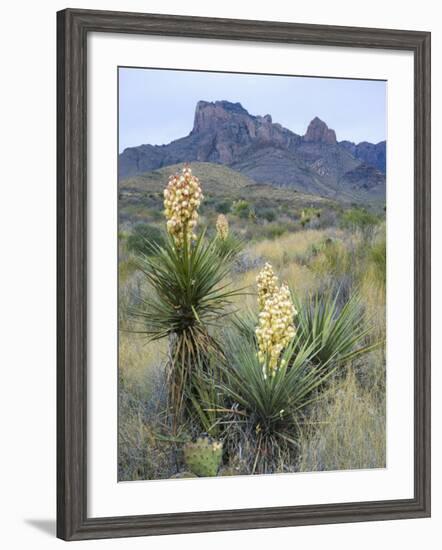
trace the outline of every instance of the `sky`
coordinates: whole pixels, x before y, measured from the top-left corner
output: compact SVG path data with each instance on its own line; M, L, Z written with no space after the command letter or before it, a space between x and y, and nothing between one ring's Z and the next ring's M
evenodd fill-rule
M300 135L304 135L310 121L317 116L336 132L337 139L356 142L367 141L376 143L386 138L386 81L380 81L284 76L240 74L136 68L119 68L119 151L143 144L161 145L189 134L192 128L196 103L200 100L212 101L223 100L240 103L251 115L271 114L272 120Z

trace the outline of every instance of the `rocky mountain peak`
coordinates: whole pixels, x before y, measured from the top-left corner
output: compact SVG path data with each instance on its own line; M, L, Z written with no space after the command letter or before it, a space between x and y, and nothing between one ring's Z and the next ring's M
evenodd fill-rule
M310 123L305 134L304 139L306 142L325 143L330 145L334 145L337 143L335 131L333 129L329 129L326 123L317 117L315 117Z
M252 118L246 109L244 109L240 103L232 103L226 100L211 102L200 100L196 106L192 134L204 132L208 130L215 130L219 128L219 126L237 117L244 118Z

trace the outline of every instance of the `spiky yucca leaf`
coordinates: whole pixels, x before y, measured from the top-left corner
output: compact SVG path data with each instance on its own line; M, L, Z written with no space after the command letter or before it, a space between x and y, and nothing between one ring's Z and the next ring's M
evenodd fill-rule
M304 408L316 398L316 391L323 385L334 370L329 364L314 364L313 360L318 348L316 341L302 344L297 336L281 355L279 366L271 376L265 375L262 363L258 360L255 344L237 334L230 337L228 344L228 354L226 364L223 368L224 377L219 389L230 399L232 409L237 408L243 416L238 421L248 425L251 436L256 438L256 451L252 471L272 471L271 464L275 463L277 454L284 449L296 447L296 435L298 420ZM255 429L250 432L250 425Z
M339 291L334 294L330 293L310 295L302 300L295 298L295 302L298 313L296 320L297 331L301 342L309 344L316 342L317 347L314 361L323 364L329 363L332 356L335 362L342 364L355 357L369 352L378 347L381 343L367 343L369 334L373 331L370 321L364 314L361 298L355 291L342 307L339 306Z
M314 389L324 382L330 370L326 368L328 365L315 366L312 362L317 350L316 342L301 344L298 337L284 350L279 361L280 365L272 375L265 375L262 363L258 359L255 347L251 344L231 337L228 347L229 351L226 368L224 366L225 383L220 386L222 390L246 410L254 414L259 422L264 426L269 426L291 416L307 404Z
M149 243L149 253L140 255L137 259L138 267L145 277L148 284L146 291L139 300L139 304L131 309L130 313L137 324L137 332L146 334L151 341L167 337L169 341L168 373L169 407L177 422L187 400L192 370L197 364L204 363L210 354L221 353L221 348L207 329L218 324L220 319L231 312L232 299L244 292L232 287L228 279L233 253L232 251L220 259L215 238L207 243L204 232L192 243L187 239L178 247L170 236L163 246Z
M228 257L232 259L240 253L244 246L244 242L234 234L230 233L223 239L218 235L214 242L217 251L220 257L224 258Z
M221 371L217 362L223 359L216 355L208 358L204 364L199 363L195 365L192 374L191 383L187 385L187 397L192 405L192 416L193 424L200 427L199 431L206 433L212 437L219 437L221 429L220 423L224 407L225 397L219 389L217 384L220 381Z
M172 333L178 333L190 327L207 326L215 323L226 313L225 308L230 305L234 297L240 295L242 291L235 290L226 280L231 268L232 253L226 254L221 262L217 252L216 238L207 243L203 232L193 244L189 244L186 239L182 247L176 247L174 241L169 237L165 245L161 246L151 243L149 255L143 254L136 259L137 266L145 276L149 286L148 291L141 298L140 305L131 309L132 316L142 324L141 332L148 334L153 339L160 339Z

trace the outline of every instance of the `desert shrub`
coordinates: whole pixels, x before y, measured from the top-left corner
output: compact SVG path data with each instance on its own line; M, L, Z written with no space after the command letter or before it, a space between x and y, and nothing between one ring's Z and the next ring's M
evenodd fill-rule
M271 239L275 239L280 237L285 233L287 232L287 227L283 224L275 223L271 223L265 227L264 234L266 238Z
M132 234L127 237L127 247L128 251L138 254L145 254L149 252L151 243L161 245L164 243L164 234L158 227L146 224L137 224L134 228Z
M365 230L369 228L378 224L380 220L377 216L373 214L362 208L356 207L357 208L352 208L343 212L341 216L340 224L341 228L345 229L356 230Z
M226 214L230 212L232 207L232 205L231 201L225 200L224 201L218 202L216 205L215 209L217 213Z
M250 205L248 201L241 199L238 200L233 202L232 206L231 207L231 212L236 215L237 215L242 219L247 219L249 218L250 210Z
M320 218L322 210L318 208L310 207L305 207L301 212L301 221L305 219L306 223L310 222L312 219L316 218Z
M277 212L273 208L265 207L266 208L261 208L257 209L256 214L258 219L265 220L269 222L272 222L276 220L277 216Z

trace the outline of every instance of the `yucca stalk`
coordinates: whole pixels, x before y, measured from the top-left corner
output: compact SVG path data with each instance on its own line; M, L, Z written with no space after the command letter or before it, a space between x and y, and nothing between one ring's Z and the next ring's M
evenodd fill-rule
M170 236L163 246L149 242L149 253L140 255L137 259L137 266L144 275L147 283L147 288L138 306L131 309L130 313L138 323L137 332L146 334L151 341L168 337L168 385L169 391L168 408L175 426L192 402L188 397L192 392L192 370L198 365L204 365L212 355L222 355L221 347L210 332L210 328L218 325L221 319L232 311L232 300L243 292L232 287L228 279L233 253L227 254L221 259L218 253L215 239L207 242L203 231L194 242L186 238L179 244Z

